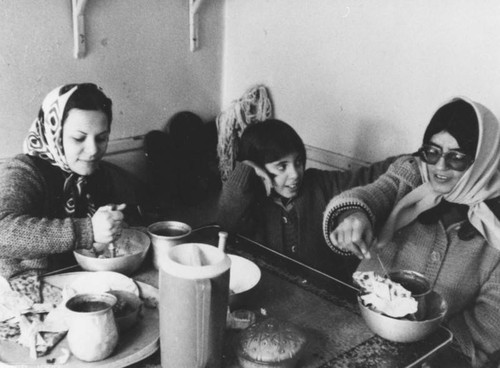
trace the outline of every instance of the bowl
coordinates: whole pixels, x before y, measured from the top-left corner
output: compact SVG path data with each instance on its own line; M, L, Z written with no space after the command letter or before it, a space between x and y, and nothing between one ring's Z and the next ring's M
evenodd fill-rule
M373 310L369 307L364 305L360 297L358 295L358 302L362 317L371 331L385 339L395 342L409 343L421 340L436 330L440 325L447 311L447 304L444 298L438 292L432 291L426 295L426 317L422 320L411 320L404 318L393 318Z
M123 332L129 329L138 321L142 306L142 302L140 298L135 294L131 292L123 290L111 290L106 293L114 295L118 302L114 305L113 310L114 315L116 324L119 332Z
M230 276L230 283L229 304L231 309L235 309L245 304L245 300L251 295L251 291L258 283L261 277L261 270L255 263L243 257L231 254L228 255L231 261Z
M136 271L141 265L145 258L151 243L150 239L146 233L133 229L123 229L121 237L114 244L118 252L116 257L106 258L110 255L104 252L104 258L98 258L94 252L84 249L78 249L73 252L76 260L82 269L89 271L112 271L124 274L129 275Z

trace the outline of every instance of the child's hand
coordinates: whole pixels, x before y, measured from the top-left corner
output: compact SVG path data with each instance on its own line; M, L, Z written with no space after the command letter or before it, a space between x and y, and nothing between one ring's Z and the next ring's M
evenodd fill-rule
M241 162L253 168L257 176L261 178L262 181L265 188L266 194L268 196L270 196L273 186L272 180L266 170L258 165L252 161L248 160L244 160L246 161Z

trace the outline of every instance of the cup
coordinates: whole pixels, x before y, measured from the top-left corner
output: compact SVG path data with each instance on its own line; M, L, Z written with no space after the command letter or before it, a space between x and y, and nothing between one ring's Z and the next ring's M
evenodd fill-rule
M432 292L430 283L425 276L417 272L409 270L402 270L400 271L392 272L388 275L391 280L400 284L412 293L412 297L418 302L418 307L417 312L412 316L418 321L425 320L427 313L427 296Z
M153 247L153 265L158 271L160 261L165 258L168 250L174 246L185 242L186 238L192 231L191 227L187 224L177 221L159 221L161 222L156 222L148 226L147 231L151 238Z
M66 322L69 327L67 337L69 348L72 354L79 359L84 361L91 362L102 360L111 355L117 345L118 339L118 333L112 309L118 299L113 295L107 294L78 294L69 299L65 305L67 311L66 316Z
M160 334L161 364L163 368L221 368L223 342L228 304L230 259L223 251L211 245L198 243L184 243L171 248L160 261L159 281L160 295Z

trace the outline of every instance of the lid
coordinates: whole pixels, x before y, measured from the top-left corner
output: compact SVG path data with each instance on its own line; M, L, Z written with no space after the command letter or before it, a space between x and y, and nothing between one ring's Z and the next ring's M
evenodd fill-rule
M189 279L202 279L215 277L230 269L231 262L230 258L221 250L211 245L202 243L185 243L172 247L167 253L167 257L161 262L160 267L161 271L166 272L177 277Z

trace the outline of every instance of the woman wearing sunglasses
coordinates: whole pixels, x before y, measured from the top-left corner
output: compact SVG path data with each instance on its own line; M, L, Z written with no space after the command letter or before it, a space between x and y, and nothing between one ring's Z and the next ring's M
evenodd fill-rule
M334 251L344 254L355 254L362 260L357 270L384 273L377 257L391 270L413 270L426 276L434 289L445 298L449 306L445 322L453 333L455 346L469 357L473 366L480 367L497 360L500 349L500 226L500 126L494 115L483 105L459 96L444 104L436 111L425 132L422 146L415 155L400 158L375 183L342 193L330 202L324 215L324 233L326 241Z

